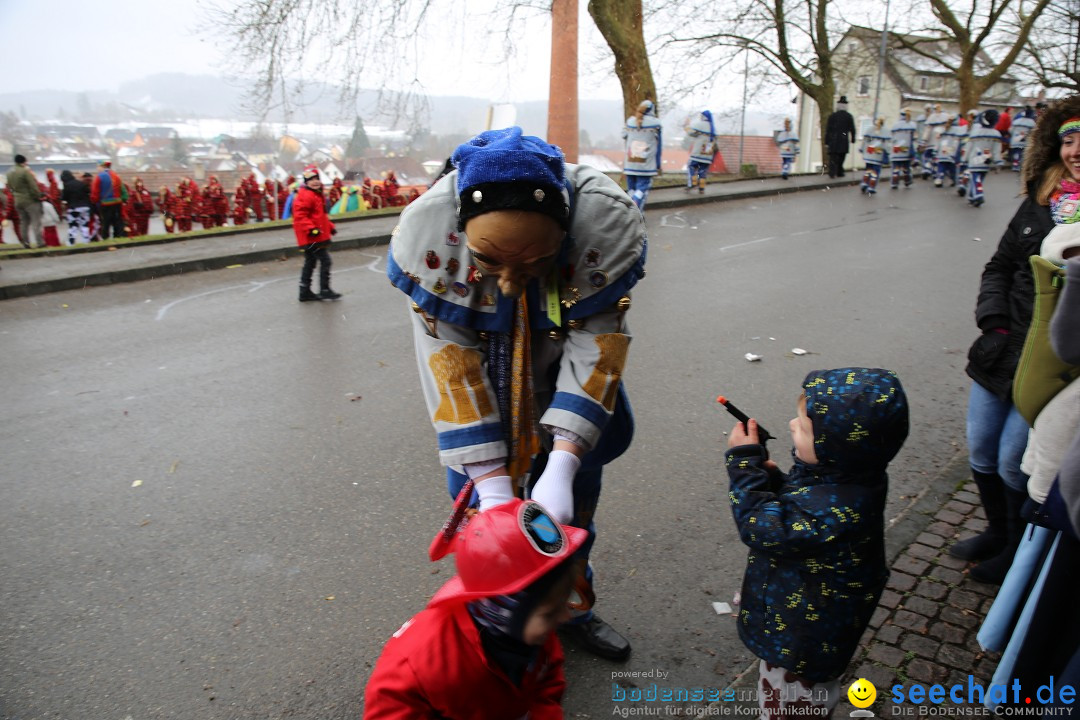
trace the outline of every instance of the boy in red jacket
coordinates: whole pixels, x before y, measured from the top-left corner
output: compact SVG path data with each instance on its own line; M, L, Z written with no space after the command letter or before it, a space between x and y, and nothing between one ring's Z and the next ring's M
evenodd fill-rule
M558 524L538 502L516 499L473 516L448 542L441 532L431 547L432 560L455 551L458 574L437 591L425 609L403 625L387 643L366 687L364 720L437 718L442 719L499 720L527 717L531 720L561 720L564 688L563 653L555 629L570 618L568 603L575 575L574 555L589 535L585 530Z
M304 249L305 259L300 280L299 302L339 299L341 295L330 288L330 269L332 263L329 252L331 236L336 233L336 228L328 217L318 169L312 164L303 170L303 184L299 189L292 205L292 213L297 244ZM311 281L316 262L320 263L320 294L311 291Z

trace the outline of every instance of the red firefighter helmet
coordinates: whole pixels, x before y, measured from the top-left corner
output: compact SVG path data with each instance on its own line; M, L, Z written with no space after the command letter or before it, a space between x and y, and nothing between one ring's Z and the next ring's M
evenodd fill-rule
M589 532L583 529L560 525L538 502L516 499L473 516L454 536L441 553L431 553L436 560L453 551L458 574L437 590L428 607L445 603L514 593L522 590L570 558L586 541Z

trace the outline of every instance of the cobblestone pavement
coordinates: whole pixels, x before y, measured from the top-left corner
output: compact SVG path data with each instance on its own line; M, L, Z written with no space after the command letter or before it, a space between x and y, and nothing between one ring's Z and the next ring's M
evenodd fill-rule
M981 652L976 635L999 587L976 582L965 573L970 563L949 556L947 549L953 542L970 537L986 528L985 516L974 484L969 483L962 486L931 518L930 522L893 563L890 579L842 686L845 693L850 683L862 676L877 687L878 701L873 708L878 716L885 716L883 699L894 684L967 684L968 676L973 675L976 681L988 686L1000 654ZM833 717L846 717L853 709L844 696Z

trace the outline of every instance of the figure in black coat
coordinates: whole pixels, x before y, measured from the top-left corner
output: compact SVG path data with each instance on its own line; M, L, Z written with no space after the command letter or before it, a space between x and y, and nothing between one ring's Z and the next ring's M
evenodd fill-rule
M847 110L847 96L841 96L837 104L837 108L828 118L826 127L825 140L828 156L828 173L830 178L844 177L844 162L850 146L855 140L855 126L853 117Z

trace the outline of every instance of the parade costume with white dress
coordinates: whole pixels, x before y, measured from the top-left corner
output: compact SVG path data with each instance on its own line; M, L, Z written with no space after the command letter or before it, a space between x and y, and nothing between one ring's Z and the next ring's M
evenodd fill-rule
M717 150L715 128L711 112L705 109L694 120L689 123L685 129L688 142L689 158L687 168L687 188L692 189L696 179L699 183L699 192L703 193L706 178Z
M916 158L916 143L917 125L906 116L902 115L901 119L894 124L891 130L891 165L890 185L891 189L897 189L900 177L902 176L905 188L912 184L912 173L911 164Z
M887 134L880 128L870 128L863 137L861 150L866 168L860 188L862 193L873 196L875 193L882 166L888 162L889 149L891 142L891 136Z
M781 129L775 139L782 162L781 175L783 179L787 179L791 171L793 163L799 152L799 139L798 135L794 130L788 129Z
M944 131L948 116L945 112L936 111L928 115L919 133L921 151L922 178L927 179L936 173L936 154L940 137Z
M569 207L563 226L567 231L553 271L544 278L530 280L519 300L502 295L495 276L482 274L468 246L458 208L477 198L498 193L516 169L510 153L497 179L471 192L472 180L461 180L462 165L404 210L389 247L386 271L393 285L411 297L413 330L422 390L437 438L440 462L446 466L449 495L458 496L474 466L505 463L514 482L536 483L548 461L554 437L568 439L586 450L573 481L573 517L569 524L589 530L589 538L579 555L584 565L596 533L592 520L600 493L602 468L625 451L633 435L633 416L620 378L631 338L626 321L630 290L644 274L646 239L643 216L617 184L590 167L565 164L565 178L559 153L559 175L564 188L531 191L545 207ZM514 142L499 134L522 131L513 129L484 133L457 151L490 138L497 142Z
M955 187L957 183L957 161L961 146L967 134L965 128L958 126L958 117L955 124L946 128L939 137L935 151L936 165L934 183L936 187L942 187L946 177L950 182L950 187Z
M1012 122L1012 130L1010 140L1010 156L1013 172L1020 172L1023 159L1024 150L1026 146L1028 137L1035 126L1034 110L1026 107Z
M1000 163L1001 133L993 128L997 120L997 111L987 110L979 115L977 123L970 128L964 151L964 161L967 167L968 182L966 191L969 204L978 207L985 203L983 184L986 173L991 167Z
M647 107L639 122L637 115L628 117L622 133L625 145L625 152L623 170L627 183L627 192L639 209L643 211L653 178L660 173L662 165L662 148L661 125L652 101L646 101L641 104Z

